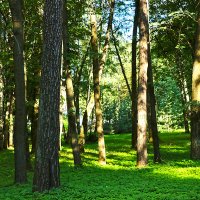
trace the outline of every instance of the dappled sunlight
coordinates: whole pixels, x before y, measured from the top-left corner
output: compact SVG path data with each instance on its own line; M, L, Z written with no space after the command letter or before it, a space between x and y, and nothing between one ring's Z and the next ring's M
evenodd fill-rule
M177 165L175 166L165 167L161 167L161 169L157 169L159 168L153 170L153 173L157 175L165 176L173 178L176 178L181 180L182 179L196 179L200 180L200 167L177 167Z
M72 151L70 145L63 146L60 152L61 187L44 194L34 193L31 192L32 180L32 171L29 175L29 181L27 185L23 186L18 186L12 185L14 173L13 168L13 151L0 152L0 162L3 162L3 172L0 167L0 174L8 180L6 185L3 177L3 179L0 186L8 185L5 187L0 187L0 198L5 198L4 194L6 190L6 198L10 199L11 196L21 194L22 199L98 199L116 199L114 200L136 199L200 199L199 191L200 179L200 161L193 161L189 159L189 148L186 134L182 134L176 133L172 134L173 141L168 133L165 133L160 135L162 140L161 151L163 164L153 164L152 144L148 144L148 155L149 163L147 167L140 169L136 168L136 152L130 148L131 134L115 135L106 135L105 139L107 150L107 165L103 166L99 165L98 160L98 148L97 143L89 143L85 145L85 153L81 154L83 163L83 167L79 168L74 168Z

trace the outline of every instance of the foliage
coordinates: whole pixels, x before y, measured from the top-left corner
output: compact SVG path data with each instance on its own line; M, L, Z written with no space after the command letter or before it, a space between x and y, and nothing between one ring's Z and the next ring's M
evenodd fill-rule
M175 80L170 77L166 77L156 82L155 83L155 88L157 99L157 111L159 126L162 128L178 128L183 127L182 113L183 111L182 105L180 104L181 100L181 94L180 90L177 86Z
M13 150L0 151L0 162L1 166L0 171L1 176L0 183L0 199L23 199L45 199L43 200L52 199L88 199L117 199L121 200L130 199L166 199L170 200L173 199L177 200L188 199L199 199L200 169L200 161L193 161L189 159L189 135L179 131L174 132L164 132L160 133L161 143L161 151L163 164L154 164L150 161L148 167L143 169L137 169L135 166L136 155L134 151L130 149L131 138L130 134L106 135L107 155L108 165L100 167L97 162L98 152L95 144L87 144L83 156L84 167L78 170L73 168L73 160L70 147L64 147L60 153L61 173L61 187L42 194L38 193L32 193L31 189L32 179L32 172L29 173L29 182L25 185L12 185L14 173L13 168ZM149 144L149 160L152 160L152 144Z

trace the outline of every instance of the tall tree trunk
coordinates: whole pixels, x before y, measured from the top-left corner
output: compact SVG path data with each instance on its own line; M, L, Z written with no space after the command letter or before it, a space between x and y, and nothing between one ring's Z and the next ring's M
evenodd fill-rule
M103 165L106 164L106 156L105 145L103 129L103 123L101 106L100 101L100 78L99 73L101 69L100 68L98 56L98 48L97 29L96 17L95 15L91 15L91 34L92 32L91 44L93 56L93 75L94 93L95 109L96 119L96 123L98 138L99 157L99 163Z
M200 159L200 12L198 15L198 20L196 36L195 47L195 54L193 67L192 82L192 107L191 126L191 158L194 159Z
M135 0L135 10L134 21L132 39L132 76L132 138L131 145L132 143L132 148L136 149L137 139L137 102L137 65L137 61L136 63L137 57L137 32L139 16L139 0Z
M148 58L148 18L147 1L145 0L140 0L139 11L140 22L139 24L140 32L140 36L139 51L140 49L139 58L140 63L139 66L139 70L138 91L138 115L137 136L137 166L139 167L143 167L147 165L147 135L146 130L147 132L147 126L146 122L147 118L147 80Z
M159 144L159 137L157 124L156 107L156 100L154 86L153 78L152 65L151 54L150 37L149 22L149 18L148 21L147 25L148 31L148 68L147 75L148 79L147 81L148 86L147 91L148 89L150 108L150 124L153 141L154 158L154 162L156 163L160 163L161 161L160 149ZM149 17L149 11L147 6L147 13Z
M49 0L45 0L44 9L44 14L43 51L42 65L40 94L39 111L38 128L36 144L36 154L34 175L33 182L33 191L37 191L41 192L56 187L60 186L59 154L59 133L60 135L59 126L59 116L60 94L61 66L61 55L62 33L62 16L63 4L62 0L57 0L53 1Z
M148 73L147 71L148 77L148 91L149 95L150 109L150 121L151 125L150 125L152 133L153 142L154 156L154 162L159 163L161 162L161 157L160 153L159 140L157 124L156 109L156 101L154 88L153 79L152 66L151 57L150 46L150 42L149 40L148 47Z
M27 181L26 166L26 122L25 99L25 84L24 61L23 53L24 49L24 35L23 20L24 22L23 13L23 0L9 0L9 3L12 16L13 23L14 43L14 52L15 84L15 113L14 136L14 146L15 168L15 183L24 183Z
M112 29L112 25L114 12L115 0L111 0L110 3L110 10L108 22L106 34L105 40L104 44L100 61L99 60L97 55L96 54L97 58L94 58L97 59L98 61L98 75L99 83L97 84L100 84L102 74L105 64L108 52L110 40L110 36ZM86 111L84 113L84 122L83 120L84 130L83 128L81 129L85 131L81 134L87 133L85 132L87 129L87 121L92 111L95 104L95 93L94 96L94 100L93 97L91 97L87 105ZM92 43L92 42L95 43L95 41L96 40L97 40L97 34L95 39L92 35L92 37L91 40L91 46L97 49L96 50L94 50L98 52L98 45L99 44L95 44L97 47L95 47ZM92 29L93 33L96 34L95 31L97 32L97 27L91 26L95 29ZM94 60L93 58L93 70L94 68ZM95 26L96 26L96 18L95 20ZM83 134L82 137L85 137ZM105 139L101 139L102 141ZM99 42L96 41L96 43L97 43ZM93 79L94 81L94 76ZM94 16L93 14L92 16ZM93 39L94 39L93 41L92 40ZM82 148L84 148L83 146ZM103 124L102 125L103 127Z
M187 98L187 93L186 95L187 87L186 89L187 85L185 79L184 73L183 70L183 63L181 63L181 58L179 54L178 53L176 59L177 69L177 73L178 77L176 78L178 78L177 82L179 87L181 91L181 99L183 110L183 116L185 131L185 133L190 133L190 130L188 118L187 116L188 110L186 107L186 105L189 101L189 98Z
M76 111L76 115L77 125L78 133L80 133L81 126L80 125L80 101L79 103L80 99L79 101L80 97L79 99L80 95L80 86L81 80L83 69L86 59L88 55L90 45L90 41L89 44L87 48L86 52L82 59L81 66L80 64L80 68L77 73L77 79L75 91L75 101Z
M80 151L78 143L78 133L76 123L76 111L74 103L74 96L72 80L69 70L68 65L67 66L65 62L66 72L66 87L67 99L68 117L68 124L70 128L71 138L72 152L73 150L74 165L77 166L81 165L82 164L81 161Z
M75 166L78 166L82 164L81 161L80 151L78 143L78 134L76 120L76 110L74 102L74 92L72 80L69 67L70 60L69 59L69 52L68 29L68 25L67 12L64 6L63 16L64 14L63 33L63 54L64 54L63 58L63 62L64 66L63 69L65 73L66 77L66 91L67 101L68 117L68 121L69 129L71 137L71 144L73 153L74 163Z

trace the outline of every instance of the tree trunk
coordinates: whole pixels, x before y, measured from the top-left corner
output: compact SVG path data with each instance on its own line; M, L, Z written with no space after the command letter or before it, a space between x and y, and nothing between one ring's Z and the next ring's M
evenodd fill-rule
M139 51L140 49L139 58L140 63L139 66L139 70L138 91L138 106L137 104L138 112L138 116L137 135L137 166L139 167L143 167L147 165L147 135L146 130L147 132L147 126L146 122L147 118L147 80L148 58L148 20L147 1L145 0L140 0L139 11L140 15L140 21L139 25L140 31L140 36Z
M12 114L13 110L13 99L14 97L12 93L10 93L8 98L9 98L6 104L8 104L5 107L6 111L5 109L5 114L3 126L4 143L3 148L6 149L10 146L13 146L13 121L12 117L13 118Z
M135 8L134 23L133 27L132 44L132 138L131 145L132 143L132 148L136 149L137 143L137 106L137 61L136 63L137 57L137 32L139 16L139 0L135 0Z
M3 79L3 76L0 72L0 150L4 149L3 148L3 126L2 128L3 122L3 100L4 102L3 88L5 87ZM3 66L0 64L0 71L2 71Z
M31 140L32 146L31 153L35 153L36 147L36 138L37 134L38 120L38 108L36 104L37 103L35 103L32 109L31 124Z
M191 124L191 158L194 159L200 159L200 13L198 16L198 20L196 36L195 47L195 54L193 67L192 82L192 105Z
M150 111L150 121L151 125L150 125L152 133L153 142L154 156L154 162L159 163L161 162L161 157L160 153L159 140L157 124L156 109L156 101L154 88L153 79L152 67L151 58L150 46L150 42L149 40L148 47L148 73L147 71L148 77L148 91L149 95Z
M11 103L9 114L10 115L9 118L9 132L8 145L9 147L13 147L14 146L13 133L13 104ZM13 102L13 99L12 100Z
M23 7L23 0L9 0L9 3L12 16L13 23L14 45L14 63L15 73L14 71L15 77L15 112L14 135L14 146L15 168L15 183L24 183L27 181L26 166L26 122L25 99L25 84L24 61L23 53L24 49L24 33L23 22L24 20L22 11Z
M117 42L115 37L112 31L113 38L114 42L113 40L116 52L120 65L123 76L126 83L127 88L129 93L130 98L132 99L132 92L129 84L128 81L125 71L124 65L123 65L119 51L117 46Z
M43 52L42 65L40 94L39 111L38 128L36 144L36 151L35 168L33 182L33 191L37 191L41 192L56 187L60 185L59 155L59 133L60 135L59 126L59 116L60 94L61 66L61 55L62 33L62 16L63 4L62 0L57 0L53 1L49 0L45 0L44 9L44 21L43 44Z
M64 66L63 69L65 73L66 77L66 92L67 100L68 120L68 124L71 137L71 144L73 153L74 163L75 166L79 166L82 164L81 161L80 151L78 143L78 134L76 120L76 110L74 102L74 92L72 80L69 67L70 60L69 59L69 52L68 29L67 31L68 27L67 12L64 6L63 16L64 14L63 33L63 62Z
M183 118L185 130L185 133L190 133L190 130L188 118L188 108L186 108L186 104L189 103L189 98L187 94L188 89L187 86L186 79L183 69L184 71L184 63L181 61L183 60L181 56L181 52L178 51L180 50L177 50L175 56L175 62L177 66L177 69L175 74L175 78L178 86L181 91L181 101L183 109Z
M99 78L98 84L100 84L101 76L102 76L103 68L104 68L108 52L110 40L110 36L112 29L112 25L114 12L115 0L111 0L110 3L110 10L108 22L106 34L105 40L101 57L100 62L97 55L95 56L94 54L95 59L98 60L98 80ZM95 98L95 94L94 93L94 97L91 97L89 102L88 102L86 110L84 113L84 115L85 117L83 122L84 128L81 127L82 131L85 130L82 133L82 137L85 138L85 137L83 134L85 134L88 128L86 126L88 125L86 119L87 121L92 111L95 104L95 100L92 98ZM97 49L93 51L95 51L98 53L97 35L94 37L97 37L94 39L93 34L91 40L91 45L91 46ZM92 30L94 34L95 35L97 31L97 27L96 27L93 26L93 23L92 26L94 29L92 29ZM98 138L104 143L104 139L103 139ZM80 149L84 149L83 145ZM96 26L96 18L95 20L95 26ZM96 44L94 44L95 42L96 39ZM93 58L93 63L94 63L94 59ZM93 65L93 70L94 68L94 64ZM93 38L94 40L92 41ZM97 47L94 46L96 45ZM93 79L94 81L94 76ZM92 16L94 16L93 14ZM103 121L101 122L103 123ZM101 125L103 126L103 124ZM102 137L104 138L104 136ZM102 163L104 163L103 161ZM94 74L94 71L93 72ZM93 42L93 44L92 43Z
M95 110L96 118L96 123L98 138L99 157L99 163L103 165L106 164L106 155L104 138L103 127L103 123L101 106L100 101L100 78L99 76L100 68L98 56L98 49L97 30L96 16L91 14L91 34L92 32L91 44L93 56L93 75L94 93Z

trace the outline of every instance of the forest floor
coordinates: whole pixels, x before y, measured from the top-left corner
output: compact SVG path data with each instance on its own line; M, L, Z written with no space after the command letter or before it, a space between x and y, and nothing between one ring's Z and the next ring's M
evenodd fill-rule
M102 199L109 200L155 200L159 199L164 200L187 200L191 199L200 200L200 161L191 161L189 155L190 146L189 135L179 131L171 132L160 132L160 139L161 155L163 160L162 164L153 164L152 143L148 144L148 157L149 163L147 167L142 169L136 168L136 152L130 148L131 135L127 134L105 135L107 154L107 166L99 166L97 160L98 155L97 144L87 144L85 152L82 156L83 162L83 168L74 170L71 150L69 146L64 146L60 153L61 179L61 184L60 188L51 190L50 192L42 193L32 193L32 180L33 172L28 173L29 180L27 184L23 185L13 185L14 175L13 149L0 152L0 199L7 200L23 200L27 199L62 200L98 200Z

